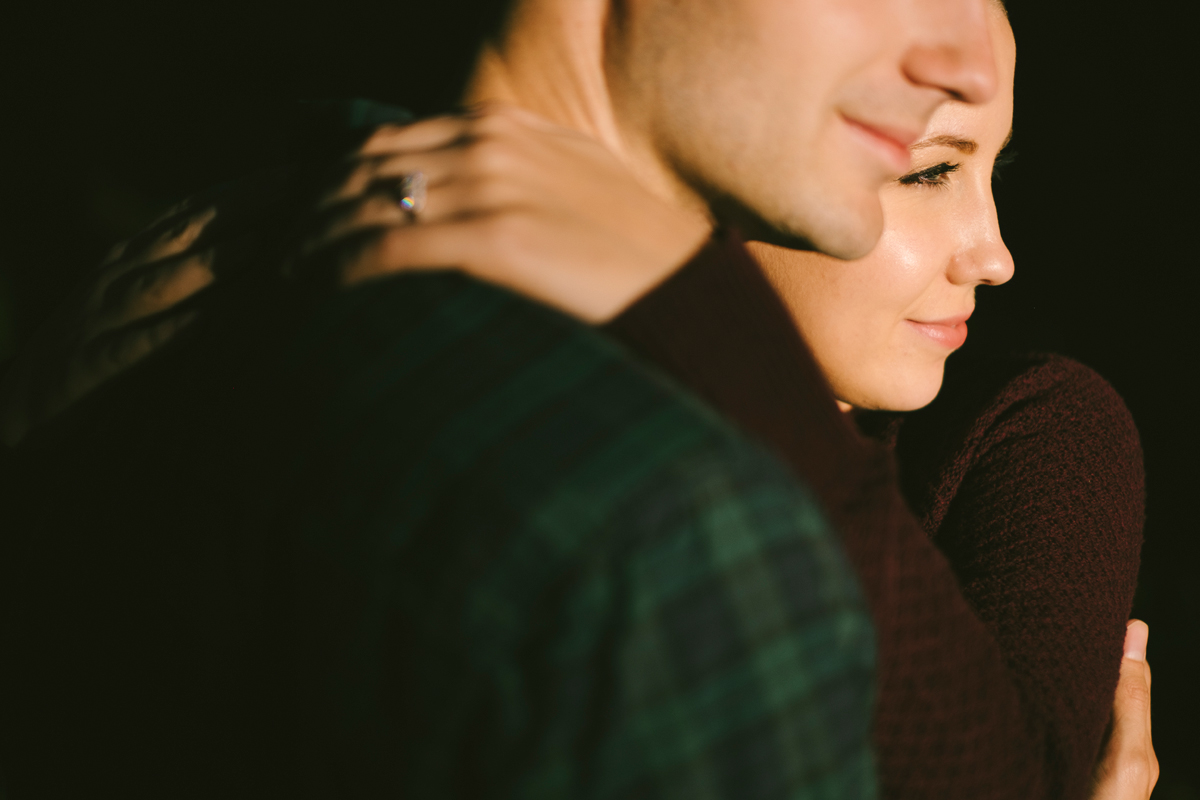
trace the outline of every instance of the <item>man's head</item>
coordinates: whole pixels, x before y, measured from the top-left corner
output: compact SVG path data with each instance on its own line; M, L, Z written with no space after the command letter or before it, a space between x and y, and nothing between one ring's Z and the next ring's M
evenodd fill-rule
M652 156L662 167L718 210L727 209L827 253L846 258L862 256L873 247L882 229L880 186L909 170L908 145L919 137L937 106L951 98L984 103L996 92L996 68L987 26L986 0L610 0L603 43L604 68L616 126L629 147ZM576 0L533 0L537 2L580 2Z

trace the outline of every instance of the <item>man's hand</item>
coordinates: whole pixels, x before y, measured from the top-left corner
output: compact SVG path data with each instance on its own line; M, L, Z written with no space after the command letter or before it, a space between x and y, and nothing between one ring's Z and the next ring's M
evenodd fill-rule
M1159 776L1159 768L1151 738L1151 671L1146 659L1148 628L1141 620L1131 620L1127 627L1124 656L1114 703L1112 733L1096 772L1092 800L1145 800L1149 798Z
M346 282L352 283L404 270L458 268L484 280L505 286L593 323L610 319L684 263L708 238L712 228L704 214L683 210L641 186L626 166L596 141L516 108L495 108L474 114L437 118L403 127L383 127L366 142L321 203L301 253L333 256ZM423 173L428 185L425 207L416 218L397 203L395 188L404 175Z

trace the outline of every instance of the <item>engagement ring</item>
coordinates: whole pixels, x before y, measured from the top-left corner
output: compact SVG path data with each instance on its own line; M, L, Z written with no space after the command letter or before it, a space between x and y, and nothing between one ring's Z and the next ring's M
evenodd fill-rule
M418 171L404 176L394 188L397 203L403 209L411 213L414 218L421 213L424 208L426 200L426 178L422 172Z

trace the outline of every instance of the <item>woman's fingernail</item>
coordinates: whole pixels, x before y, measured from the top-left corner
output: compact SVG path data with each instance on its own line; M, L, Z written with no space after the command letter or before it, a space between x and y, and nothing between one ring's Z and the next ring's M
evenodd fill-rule
M1148 625L1144 622L1136 619L1128 621L1124 650L1124 657L1138 661L1145 661L1149 632Z

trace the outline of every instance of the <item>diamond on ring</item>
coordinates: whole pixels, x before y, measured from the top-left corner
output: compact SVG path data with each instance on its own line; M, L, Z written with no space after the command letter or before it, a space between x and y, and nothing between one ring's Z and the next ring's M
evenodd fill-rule
M404 176L394 189L398 205L415 216L423 210L426 202L427 186L426 178L422 172L418 171Z

